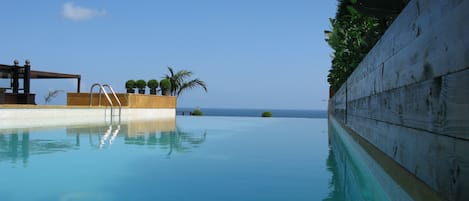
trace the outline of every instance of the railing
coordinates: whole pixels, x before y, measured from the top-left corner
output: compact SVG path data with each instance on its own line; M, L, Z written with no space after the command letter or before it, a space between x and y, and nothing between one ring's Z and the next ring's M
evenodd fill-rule
M113 95L115 99L119 106L119 118L121 115L121 111L122 105L118 97L113 89L111 85L107 84L102 85L103 89L105 87L109 88L109 89Z
M99 87L98 100L98 106L101 106L101 94L104 94L110 106L111 110L111 122L114 115L113 116L114 105L112 101L104 87L106 87L110 90L113 95L113 96L118 104L119 108L119 113L118 115L120 120L122 105L118 97L113 89L110 85L106 84L102 85L98 83L96 83L92 85L90 89L90 107L93 106L93 89L97 86Z

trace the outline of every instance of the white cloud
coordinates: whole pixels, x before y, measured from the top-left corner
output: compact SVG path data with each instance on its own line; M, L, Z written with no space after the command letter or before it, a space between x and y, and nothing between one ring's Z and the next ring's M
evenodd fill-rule
M99 11L95 9L78 6L74 5L74 3L72 2L68 2L64 4L62 14L66 19L68 19L76 21L86 20L91 19L95 17L104 15L107 13L103 10L104 11Z

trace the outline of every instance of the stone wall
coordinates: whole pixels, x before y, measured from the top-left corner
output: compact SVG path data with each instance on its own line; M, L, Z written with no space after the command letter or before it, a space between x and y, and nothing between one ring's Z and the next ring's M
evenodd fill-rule
M425 183L446 200L469 200L469 138L469 26L467 26L469 17L469 1L459 0L435 1L413 0L408 5L347 81L330 100L330 114L336 119L375 146Z

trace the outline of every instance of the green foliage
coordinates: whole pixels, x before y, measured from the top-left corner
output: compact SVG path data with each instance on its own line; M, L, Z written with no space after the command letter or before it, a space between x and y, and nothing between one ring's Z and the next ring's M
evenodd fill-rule
M128 89L132 89L136 87L136 82L133 80L129 80L125 83L125 87Z
M372 17L363 16L356 14L358 15L350 15L342 17L341 20L331 19L332 31L328 33L327 43L334 49L334 54L332 62L332 66L329 72L328 81L334 90L336 90L345 82L348 77L359 64L376 42L385 30L379 29L379 24L376 18Z
M347 6L347 8L346 6L347 10L352 16L357 15L359 14L357 10L352 6Z
M148 81L147 84L150 89L154 89L158 88L159 84L157 80L156 79L152 79Z
M268 111L264 112L260 115L263 117L272 117L272 113Z
M137 80L136 83L137 88L141 89L145 89L145 88L147 84L145 80Z
M200 108L197 107L192 113L193 116L203 116L203 113Z
M162 93L162 95L171 95L171 83L169 79L164 79L160 81L160 86Z
M330 19L332 30L325 32L327 42L332 48L334 50L331 69L329 70L328 81L334 91L338 90L348 77L359 64L379 39L396 16L396 11L392 10L393 13L389 15L379 15L366 10L366 5L358 5L356 0L340 0L337 14L335 19ZM387 5L379 5L386 9ZM400 11L403 7L401 4Z
M160 88L163 90L170 90L171 88L171 83L169 79L164 79L160 81Z
M185 70L183 70L176 72L170 67L168 67L169 74L165 75L166 79L170 80L171 85L171 89L170 91L171 95L176 96L178 96L188 89L192 89L198 87L202 87L207 93L207 86L205 82L201 80L197 79L186 81L186 79L191 77L193 74L193 72Z

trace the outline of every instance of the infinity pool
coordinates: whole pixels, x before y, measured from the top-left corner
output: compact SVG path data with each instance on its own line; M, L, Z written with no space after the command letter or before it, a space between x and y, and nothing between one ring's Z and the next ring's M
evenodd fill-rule
M179 117L174 121L153 120L112 124L100 124L77 126L0 131L0 201L19 200L23 201L32 200L46 201L59 200L177 200L259 200L347 200L337 184L339 179L337 171L342 170L342 163L337 164L336 156L328 147L328 119L288 118L209 117ZM372 189L376 198L387 200L384 193L377 187ZM352 189L352 194L363 194L359 185Z

